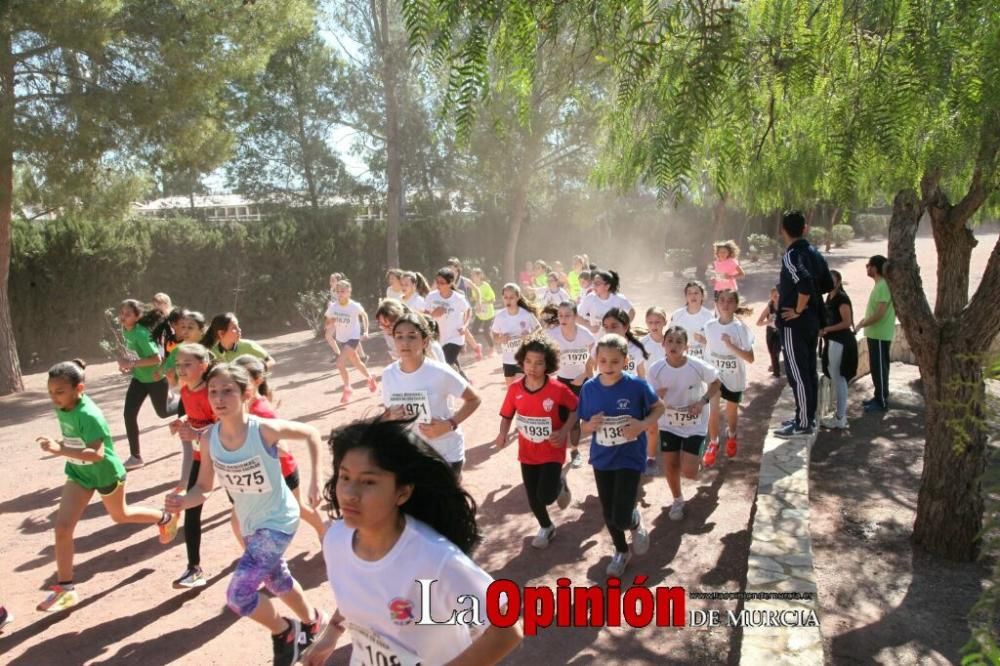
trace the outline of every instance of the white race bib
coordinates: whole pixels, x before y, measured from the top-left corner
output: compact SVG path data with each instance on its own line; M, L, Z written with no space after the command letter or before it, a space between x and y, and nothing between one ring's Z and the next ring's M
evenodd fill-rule
M690 345L687 351L687 355L691 357L700 359L704 360L704 348L700 345Z
M520 337L512 337L503 343L502 350L505 354L515 355L521 346L522 340Z
M248 494L260 494L272 492L272 488L269 478L263 466L262 458L258 455L248 460L233 464L223 463L217 460L213 462L222 485L231 493Z
M69 437L64 437L62 441L63 446L68 449L71 449L77 452L82 452L86 447L86 443L81 438ZM74 458L66 457L68 463L76 465L90 465L94 462L79 460Z
M590 353L588 349L578 349L574 350L560 351L560 368L585 366L590 357Z
M519 433L528 440L535 443L542 443L551 439L552 435L552 422L550 417L529 417L516 414L516 423Z
M637 372L636 369L638 364L636 360L629 355L628 360L623 369L623 372L631 374L636 376Z
M701 416L694 416L690 414L685 410L679 410L667 406L663 417L667 426L680 428L695 425L699 420Z
M383 636L368 628L349 622L347 626L350 633L353 646L350 666L421 666L422 662L420 658L390 638Z
M713 355L713 362L719 373L720 377L723 381L735 379L738 373L738 365L739 359L734 356L723 356Z
M416 422L422 424L429 424L433 421L430 412L430 407L428 393L426 390L421 390L401 393L396 393L390 394L388 401L388 407L402 406L408 419L416 416Z
M625 436L624 428L631 418L627 415L609 417L605 416L602 424L596 432L596 439L598 444L604 446L615 446L624 444L632 440Z

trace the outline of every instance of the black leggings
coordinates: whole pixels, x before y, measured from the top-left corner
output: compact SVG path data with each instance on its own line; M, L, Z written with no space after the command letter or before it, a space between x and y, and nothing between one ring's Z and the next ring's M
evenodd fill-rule
M447 364L454 368L460 375L468 381L468 378L463 371L459 362L459 356L464 346L459 344L449 343L442 346Z
M478 335L482 336L485 340L490 349L494 349L495 345L491 330L494 319L481 319L477 317L473 317L472 323L470 324L469 329L474 338Z
M200 549L202 530L201 525L202 505L184 510L184 533L188 564L189 567L200 567ZM193 460L189 476L187 488L188 491L195 486L199 475L200 465L200 460Z
M627 552L629 548L623 531L637 527L633 519L639 490L641 475L639 471L630 469L602 470L594 468L595 480L606 526L612 538L616 551Z
M887 407L889 380L890 358L891 341L866 338L869 356L870 371L874 388L874 400L883 408Z
M547 511L547 506L555 501L559 495L562 488L561 463L551 462L550 463L532 464L521 463L521 472L530 507L541 527L548 528L552 524Z
M781 337L777 329L771 327L767 327L766 332L766 343L770 358L772 367L772 373L776 376L780 375L780 363Z
M125 427L131 455L135 457L140 457L138 413L148 395L157 414L161 419L177 414L179 401L177 399L169 400L169 387L165 378L151 383L143 383L134 378L130 382L125 398L124 409Z

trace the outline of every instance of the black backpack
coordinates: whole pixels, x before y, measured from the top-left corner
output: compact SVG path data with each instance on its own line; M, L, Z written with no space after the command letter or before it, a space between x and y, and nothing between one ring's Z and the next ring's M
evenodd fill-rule
M834 286L833 278L827 263L823 256L815 246L810 245L809 248L810 264L811 262L810 270L817 290L821 296L826 294L833 290Z

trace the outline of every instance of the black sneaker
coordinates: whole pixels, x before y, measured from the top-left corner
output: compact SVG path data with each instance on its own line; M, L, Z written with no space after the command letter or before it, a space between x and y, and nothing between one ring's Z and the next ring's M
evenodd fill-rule
M290 626L281 634L272 636L274 657L273 666L293 666L297 661L300 655L300 641L301 625L299 619L293 619L285 618Z
M813 434L813 427L801 428L796 425L788 425L774 432L774 435L779 438L786 439L797 437L805 437Z
M322 633L329 621L329 616L318 608L314 610L314 618L312 623L303 623L300 638L300 649L304 651L308 647L315 641L318 636Z

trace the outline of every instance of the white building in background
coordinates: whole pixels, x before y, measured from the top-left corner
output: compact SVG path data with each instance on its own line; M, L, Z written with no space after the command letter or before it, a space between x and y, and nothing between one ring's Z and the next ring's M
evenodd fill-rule
M260 205L238 194L211 194L209 195L196 195L192 198L185 196L173 196L135 204L135 212L141 215L161 218L180 217L189 216L193 208L197 216L208 221L259 221L261 217Z

